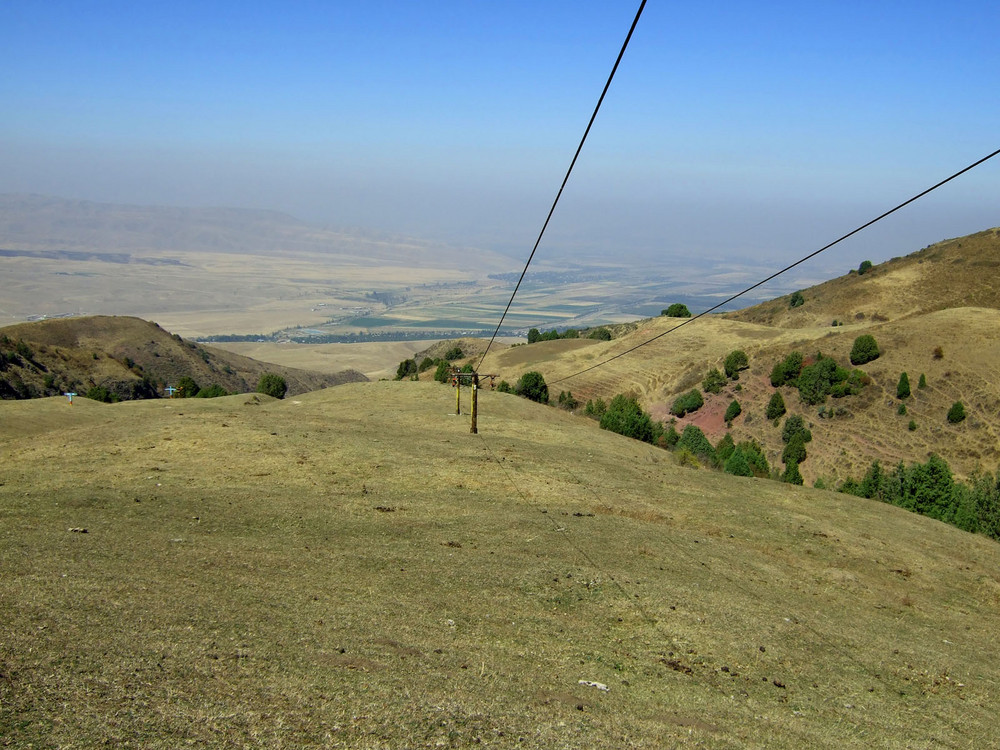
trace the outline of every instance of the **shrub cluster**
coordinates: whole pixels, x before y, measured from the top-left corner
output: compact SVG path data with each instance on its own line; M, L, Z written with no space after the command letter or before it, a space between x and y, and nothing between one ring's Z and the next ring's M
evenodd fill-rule
M655 421L643 410L635 397L624 394L619 394L613 398L604 411L600 418L600 427L607 430L648 443L655 443L663 431L662 425Z
M770 376L771 385L775 387L780 387L796 379L800 374L803 364L804 359L802 353L794 350L783 360L775 365L772 370Z
M691 312L685 304L681 303L673 303L665 309L661 311L661 316L680 318L684 318L691 317Z
M804 480L798 468L798 463L794 462L786 463L786 469L781 475L780 480L786 483L800 485L800 486L804 484Z
M219 385L217 384L213 384L209 386L201 388L194 396L198 398L212 398L231 395L230 393Z
M394 380L412 379L416 380L419 373L423 373L433 367L438 367L433 378L439 382L446 382L450 373L450 363L463 357L464 353L460 346L455 345L448 349L442 357L432 359L426 355L418 364L415 358L400 361Z
M97 401L106 403L110 403L118 401L104 386L93 386L84 394L86 398Z
M201 388L193 378L189 376L183 376L178 379L176 387L175 398L187 398L196 397Z
M287 391L287 383L283 377L274 373L263 373L260 378L257 387L257 392L279 399L283 399Z
M714 448L701 429L694 425L686 425L676 444L677 450L685 450L701 461L707 464L714 464L716 460L716 453Z
M702 388L704 392L709 393L716 394L720 393L728 381L726 377L717 368L713 368L707 374L702 382Z
M451 371L451 364L446 360L443 359L438 361L436 370L434 376L434 380L438 382L444 383L448 382Z
M795 437L801 437L803 443L811 442L812 438L811 432L805 426L804 419L798 415L792 415L787 418L783 427L781 437L783 442L787 444Z
M529 371L522 375L514 387L514 393L530 400L540 403L547 404L549 401L549 396L548 387L541 373L534 371Z
M905 399L911 395L910 385L907 373L905 371L901 373L897 386L896 392L899 399Z
M712 445L701 429L694 425L689 425L679 434L673 425L665 426L655 421L643 410L634 396L619 394L608 405L601 399L589 400L584 412L592 416L600 416L600 424L602 428L668 449L675 449L679 464L694 467L708 465L732 474L750 477L770 477L771 471L762 446L755 441L744 441L735 445L730 433L726 433L716 446ZM794 429L794 421L790 432L801 432Z
M545 333L540 333L537 328L531 328L528 333L527 339L527 343L530 344L540 341L546 341L564 339L572 339L579 338L579 331L576 329L567 329L564 333L560 334L557 330L553 329Z
M579 405L579 401L573 397L572 393L568 391L560 391L557 401L559 406L567 410L573 410Z
M781 417L786 413L786 407L782 396L779 391L775 391L768 403L765 410L765 415L767 419L772 421Z
M850 360L853 365L861 365L876 359L881 355L876 341L872 335L868 334L864 334L855 339L850 355Z
M407 359L402 361L401 361L397 369L395 380L399 381L417 374L418 372L418 363L413 359Z
M735 380L739 379L739 372L749 368L749 362L747 354L741 350L734 350L728 354L724 362L724 370L727 377Z
M803 368L795 382L803 402L812 405L824 403L828 394L838 398L858 394L864 386L870 382L870 378L861 370L851 370L838 366L833 358L818 354L816 362Z
M783 360L775 364L771 371L770 380L772 386L795 385L798 389L803 402L812 405L823 403L828 395L838 398L858 394L864 386L871 382L869 377L861 370L851 370L838 366L835 360L831 357L818 353L814 362L804 367L804 358L800 352L793 351ZM784 403L773 397L766 410L769 419L774 419L783 414Z
M738 401L734 399L730 403L725 413L724 418L725 422L729 424L738 416L742 413L742 408Z
M957 401L952 405L947 414L947 421L952 424L957 424L963 421L966 417L965 409L963 404L961 401Z
M807 459L807 454L805 445L812 440L812 434L805 426L803 418L797 415L792 415L787 418L782 430L782 439L785 445L781 458L786 467L781 477L782 481L794 484L803 484L803 479L798 468L799 464Z
M692 390L676 399L671 406L670 413L682 418L688 413L696 411L703 406L704 402L702 395L695 389Z
M592 417L600 418L607 411L607 403L601 398L588 400L585 406L585 414Z
M724 471L729 474L740 476L764 478L770 476L770 468L761 445L755 441L743 441L734 447L731 453L724 460Z

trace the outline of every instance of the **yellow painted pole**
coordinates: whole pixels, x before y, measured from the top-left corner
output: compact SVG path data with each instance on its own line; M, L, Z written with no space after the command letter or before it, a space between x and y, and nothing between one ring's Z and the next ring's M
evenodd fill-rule
M472 378L472 397L471 416L471 434L478 434L477 418L478 414L478 400L477 396L478 392L478 373L473 373Z

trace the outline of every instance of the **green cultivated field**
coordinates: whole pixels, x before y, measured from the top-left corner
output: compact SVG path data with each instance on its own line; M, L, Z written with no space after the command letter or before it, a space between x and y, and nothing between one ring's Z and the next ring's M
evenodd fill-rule
M482 392L480 436L470 436L466 417L454 417L454 391L433 383L349 384L284 401L245 395L210 400L67 404L64 398L0 404L0 737L4 746L173 748L178 746L619 748L626 747L986 747L995 743L1000 665L989 656L1000 621L1000 548L992 542L889 506L831 493L680 468L665 451L598 430L594 423L502 393Z

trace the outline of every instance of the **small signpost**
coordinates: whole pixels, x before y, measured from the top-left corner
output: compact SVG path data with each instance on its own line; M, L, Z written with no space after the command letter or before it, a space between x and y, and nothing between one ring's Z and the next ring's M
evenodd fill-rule
M166 394L167 392L168 398L173 398L175 393L178 389L172 386L166 386L165 389Z
M69 404L72 405L73 403L73 397L77 395L77 393L73 392L67 392L62 395L65 395L68 399Z

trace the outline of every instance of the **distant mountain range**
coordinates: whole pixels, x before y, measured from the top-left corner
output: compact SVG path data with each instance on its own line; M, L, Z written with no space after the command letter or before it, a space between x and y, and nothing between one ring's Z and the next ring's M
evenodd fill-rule
M364 265L395 264L418 267L452 268L468 261L468 249L357 229L336 229L311 225L287 214L271 210L120 205L27 194L0 194L0 247L6 251L65 252L96 252L108 255L109 262L121 262L120 257L145 258L165 253L228 253L248 255L298 257L335 256L341 261ZM476 250L476 265L485 271L510 271L511 260L490 251Z

